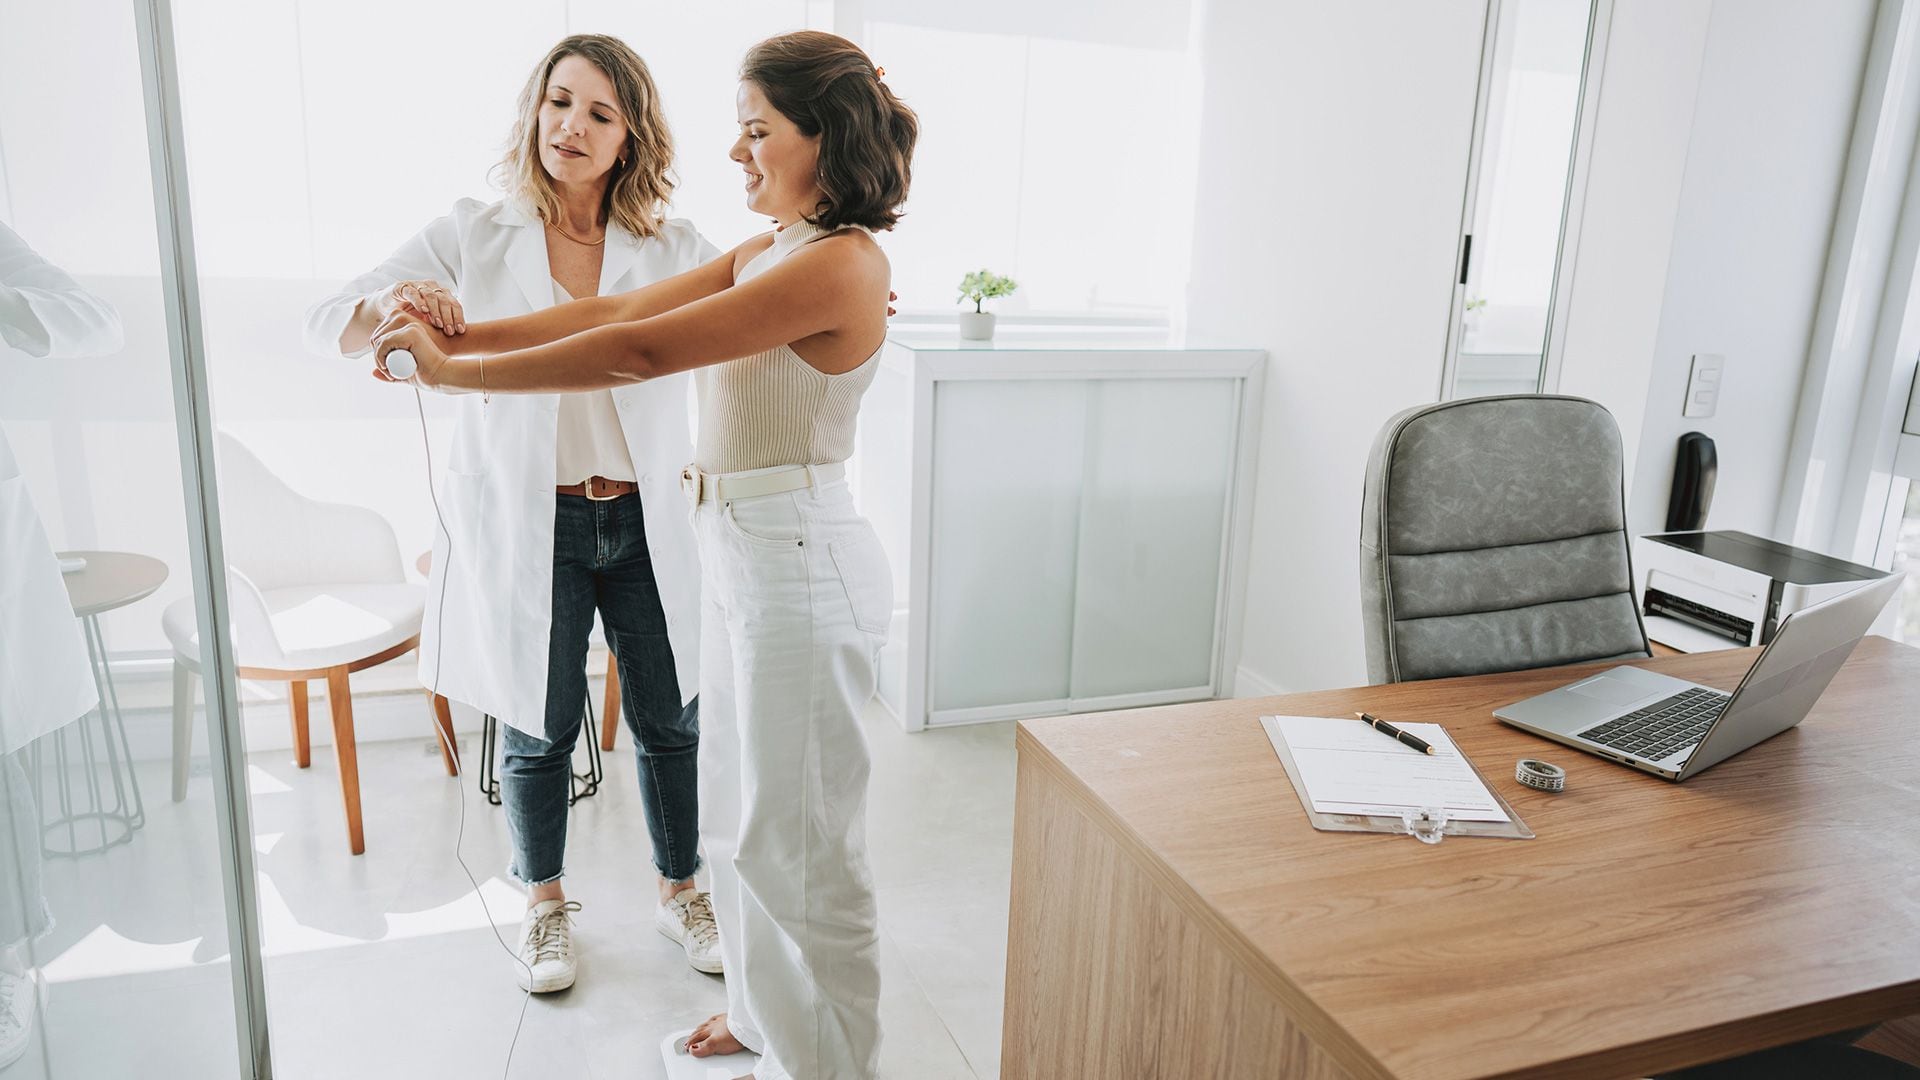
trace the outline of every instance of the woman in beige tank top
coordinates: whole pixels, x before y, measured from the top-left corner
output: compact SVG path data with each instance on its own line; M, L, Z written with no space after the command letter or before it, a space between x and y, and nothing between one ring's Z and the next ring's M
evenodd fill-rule
M702 564L700 795L702 826L727 977L729 1011L702 1024L689 1039L696 1057L748 1049L760 1054L754 1079L874 1076L878 1057L878 934L864 830L869 760L858 717L874 693L878 654L892 617L892 577L874 531L853 507L843 478L859 405L884 339L890 266L870 233L894 227L907 194L917 121L859 47L833 35L808 31L771 39L749 50L737 96L740 135L730 156L742 165L748 206L779 226L705 266L624 295L578 301L517 318L474 324L454 338L401 314L376 335L378 375L396 347L414 353L421 387L484 394L582 392L699 368L701 411L696 458L682 479L695 508Z

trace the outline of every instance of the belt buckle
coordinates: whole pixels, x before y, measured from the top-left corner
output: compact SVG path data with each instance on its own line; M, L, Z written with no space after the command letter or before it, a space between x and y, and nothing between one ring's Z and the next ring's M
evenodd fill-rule
M690 465L683 469L681 477L681 485L683 492L693 506L698 507L701 501L704 476L697 467Z
M583 494L590 501L598 502L605 501L611 501L617 498L617 494L595 496L594 489L596 480L604 480L605 478L597 476L590 476L583 484Z

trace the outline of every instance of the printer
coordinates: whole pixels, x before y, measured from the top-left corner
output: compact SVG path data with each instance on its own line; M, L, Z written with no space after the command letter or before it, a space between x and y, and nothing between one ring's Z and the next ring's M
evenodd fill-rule
M1885 576L1882 571L1736 531L1724 530L1661 533L1638 537L1635 545L1636 585L1649 638L1685 653L1768 644L1782 621L1795 612Z

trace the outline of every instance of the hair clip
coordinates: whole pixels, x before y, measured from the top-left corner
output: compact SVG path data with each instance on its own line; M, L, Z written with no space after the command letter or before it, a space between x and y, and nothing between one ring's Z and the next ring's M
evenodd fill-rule
M887 70L882 66L876 66L875 70L876 78L879 79L884 79Z

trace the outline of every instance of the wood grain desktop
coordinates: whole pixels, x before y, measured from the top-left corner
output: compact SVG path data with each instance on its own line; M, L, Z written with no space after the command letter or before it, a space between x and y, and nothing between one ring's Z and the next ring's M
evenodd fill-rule
M1609 666L1605 664L1029 721L1021 723L1002 1075L1007 1078L1154 1077L1607 1078L1641 1076L1920 1011L1920 650L1868 637L1802 725L1677 785L1503 726L1490 711ZM1439 722L1536 832L1534 841L1456 837L1430 848L1404 836L1323 833L1312 829L1257 719L1264 714L1350 715L1361 709L1396 720ZM1641 666L1731 690L1758 649L1640 660ZM1518 757L1543 757L1568 769L1569 791L1550 795L1511 780Z

